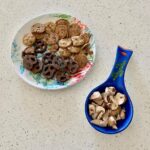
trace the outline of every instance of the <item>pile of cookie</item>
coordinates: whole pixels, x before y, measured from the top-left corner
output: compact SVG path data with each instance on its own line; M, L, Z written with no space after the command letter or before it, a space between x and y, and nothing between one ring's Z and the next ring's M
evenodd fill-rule
M64 19L60 19L55 22L49 22L44 24L38 23L34 24L31 28L31 33L29 33L25 34L23 38L23 42L27 47L22 51L23 64L26 69L34 73L41 73L44 78L48 79L52 79L56 78L56 80L60 82L64 82L68 80L73 74L77 73L80 69L81 68L85 67L88 62L87 56L92 55L92 51L90 51L89 47L90 35L87 33L82 33L80 26L76 23L71 24L70 22ZM39 54L43 56L39 59Z

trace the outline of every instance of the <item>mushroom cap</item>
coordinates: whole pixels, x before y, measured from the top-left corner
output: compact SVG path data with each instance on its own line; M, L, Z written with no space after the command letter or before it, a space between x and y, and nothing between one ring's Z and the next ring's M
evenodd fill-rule
M103 116L102 118L104 121L108 121L109 113L108 109Z
M119 128L115 125L113 125L112 127L113 129L117 129Z
M114 116L118 116L116 115L120 114L121 108L119 105L118 108L116 110L112 110L110 111L110 115Z
M102 127L106 127L107 125L107 121L100 120L96 119L92 120L91 119L91 123Z
M93 93L90 98L92 100L98 99L102 99L102 97L99 91L97 91Z
M102 112L105 113L105 109L103 107L99 106L96 107L96 112L98 113Z
M92 100L93 102L100 106L102 106L103 102L103 100L101 99L96 99Z
M92 114L92 119L96 119L99 114L99 113L94 112L96 113Z
M126 96L123 94L118 92L115 96L115 99L118 104L119 105L120 105L124 104L126 100Z
M100 112L98 116L97 117L98 120L102 119L102 118L104 114L104 112Z
M121 118L119 114L118 113L116 120L116 121L121 120Z
M125 109L122 109L120 113L120 117L121 119L125 119Z
M105 91L108 95L115 95L116 91L115 87L107 87L106 86Z
M89 104L89 114L91 115L95 113L95 106L91 104Z
M118 108L118 104L116 103L111 103L110 107L112 111L113 110L116 110Z
M108 119L108 125L112 127L115 125L116 125L116 119L112 116L111 115Z
M125 119L125 109L120 106L121 105L126 101L126 96L123 94L118 92L117 94L115 87L106 87L105 92L101 93L99 91L95 91L91 96L90 99L93 106L94 104L95 108L95 113L91 115L93 120L90 122L92 123L99 126L103 127L107 127L107 126L112 128L113 129L117 129L117 121L122 120L120 119Z
M59 45L60 47L65 48L71 45L72 42L70 38L66 38L68 39L63 39L59 40Z

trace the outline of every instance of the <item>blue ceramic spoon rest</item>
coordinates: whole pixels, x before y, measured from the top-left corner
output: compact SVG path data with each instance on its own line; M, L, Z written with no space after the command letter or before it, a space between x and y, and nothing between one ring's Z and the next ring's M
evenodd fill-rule
M91 126L97 130L98 131L107 134L115 134L120 132L126 129L129 125L132 120L133 116L133 107L132 103L125 86L124 77L126 68L129 61L131 57L133 52L130 50L123 49L123 48L119 46L117 49L116 59L111 73L107 80L102 84L93 89L89 94L86 99L85 106L85 111L86 117ZM123 106L124 107L126 111L126 115L125 119L117 122L117 125L118 129L113 129L109 127L101 127L90 123L90 122L92 119L90 115L89 116L89 111L88 106L90 102L90 97L94 91L97 91L104 92L105 88L111 86L115 87L117 91L126 95L127 99L127 100Z

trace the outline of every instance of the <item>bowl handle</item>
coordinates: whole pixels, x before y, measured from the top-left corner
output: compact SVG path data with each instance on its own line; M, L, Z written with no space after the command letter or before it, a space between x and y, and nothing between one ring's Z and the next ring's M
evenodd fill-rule
M125 71L128 63L132 55L133 51L125 49L119 46L118 45L116 56L115 62L113 68L109 77L107 80L107 82L117 84L119 86L124 86L125 88L124 79Z

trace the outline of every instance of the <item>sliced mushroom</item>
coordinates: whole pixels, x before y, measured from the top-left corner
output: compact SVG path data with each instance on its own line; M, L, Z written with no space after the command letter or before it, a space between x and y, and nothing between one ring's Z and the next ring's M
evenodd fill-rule
M116 110L118 108L118 104L116 103L111 103L110 108L111 106L111 110Z
M93 102L91 104L95 106L99 106L97 103Z
M82 37L78 36L74 36L72 37L71 37L73 44L73 46L82 46L84 43L84 39Z
M122 109L120 113L120 117L122 120L125 119L125 109Z
M102 92L101 95L104 100L105 92Z
M105 121L108 121L109 114L110 114L108 110L107 110L105 114L104 114L102 119Z
M94 104L95 108L95 114L94 112L91 116L93 120L90 122L92 123L99 126L103 127L107 127L108 126L112 128L113 129L117 129L117 121L120 120L125 119L125 109L120 106L121 105L125 102L123 101L127 99L126 98L124 94L118 93L116 95L116 89L113 87L107 87L105 90L105 92L101 93L99 91L95 91L91 96L90 99L93 106Z
M103 104L103 100L101 99L94 99L93 102L94 102L98 105L101 106Z
M99 114L100 113L96 113L95 111L95 113L91 115L92 119L96 119Z
M102 102L101 106L105 108L107 108L107 105L103 99Z
M115 95L116 91L115 87L106 87L105 89L105 93L107 93L109 95Z
M112 127L116 125L116 119L112 116L111 115L108 119L108 124L111 128Z
M116 101L114 97L115 96L110 95L109 97L109 101L113 103L116 103Z
M69 47L70 46L72 42L71 39L67 38L69 39L63 39L59 40L59 46L63 48Z
M118 104L116 100L117 99L113 99L115 98L111 95L109 97L110 106L111 110L116 110L118 108Z
M118 113L116 120L117 121L121 120L121 118L119 114Z
M91 104L89 104L89 114L92 115L95 113L95 106Z
M96 113L99 113L97 117L97 119L101 119L103 115L105 112L105 108L104 108L100 106L96 106Z
M113 129L117 129L119 128L115 125L113 125L112 127Z
M107 93L103 93L103 96L105 103L108 103L108 94Z
M97 91L93 93L90 98L92 100L98 99L102 99L102 97L99 91Z
M125 95L121 93L117 93L115 97L115 99L118 104L119 105L120 105L124 104L126 100L126 96Z
M107 125L107 121L104 121L96 119L95 120L91 120L91 123L102 127L106 127Z
M96 112L98 113L102 112L105 113L105 109L104 108L100 106L96 106Z
M118 108L116 110L112 110L110 111L110 115L114 116L118 116L116 115L120 114L121 108L119 105Z
M98 120L102 119L102 118L104 114L104 112L100 112L97 117Z

